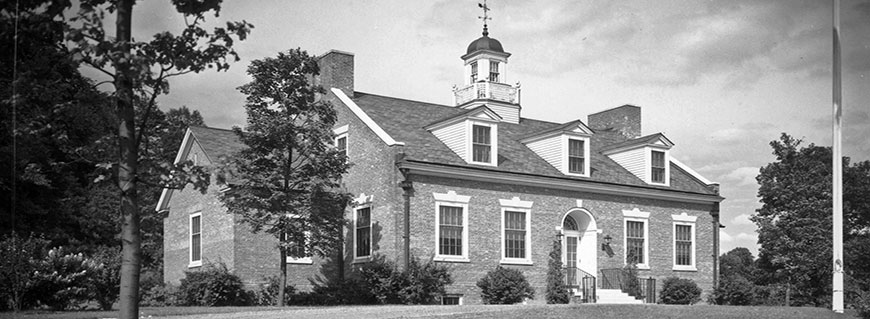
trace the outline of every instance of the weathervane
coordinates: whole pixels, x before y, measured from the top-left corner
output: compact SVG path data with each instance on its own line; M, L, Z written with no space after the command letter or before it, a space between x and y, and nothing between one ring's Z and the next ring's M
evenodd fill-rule
M483 36L488 36L487 20L492 20L492 18L488 16L488 11L490 11L490 9L487 5L485 0L484 0L482 4L478 2L478 6L483 9L483 16L479 16L478 18L482 20L484 24L483 25Z

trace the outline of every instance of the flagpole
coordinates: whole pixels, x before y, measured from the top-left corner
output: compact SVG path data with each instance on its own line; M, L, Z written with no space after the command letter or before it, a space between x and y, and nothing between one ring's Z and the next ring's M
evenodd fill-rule
M833 11L833 137L832 146L833 160L833 266L833 282L832 311L839 313L844 313L843 269L843 228L842 179L841 130L842 102L841 68L840 25L840 0L834 0Z

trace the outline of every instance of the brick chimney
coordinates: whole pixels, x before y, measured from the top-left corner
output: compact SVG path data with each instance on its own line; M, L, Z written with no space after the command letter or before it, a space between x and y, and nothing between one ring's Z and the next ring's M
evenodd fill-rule
M315 79L315 83L321 85L324 89L328 91L332 88L336 88L340 89L349 97L354 97L354 54L347 52L335 50L330 51L316 58L320 69L320 75Z
M613 142L616 143L631 139L636 138L641 136L641 108L633 105L624 105L619 107L614 108L588 115L587 120L587 125L597 133L602 133L612 135Z

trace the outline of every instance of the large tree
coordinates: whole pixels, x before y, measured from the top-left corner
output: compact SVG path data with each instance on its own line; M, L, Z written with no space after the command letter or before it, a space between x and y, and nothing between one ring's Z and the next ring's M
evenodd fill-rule
M239 89L246 94L247 127L244 131L235 126L234 130L246 146L227 166L227 181L233 190L221 193L221 199L230 212L239 215L255 232L264 231L275 236L279 243L280 263L278 304L284 306L284 288L286 284L286 257L302 257L313 253L324 257L336 246L343 223L343 211L350 196L337 190L339 179L348 166L344 153L333 147L333 128L337 115L331 104L320 98L325 92L322 87L314 85L310 80L320 72L315 59L299 48L271 58L253 61L247 70L253 80Z
M768 273L764 281L786 284L794 295L791 300L797 305L829 305L831 296L832 224L832 201L831 197L832 181L832 149L811 144L800 148L801 141L783 133L780 140L770 142L776 161L762 167L757 178L760 185L758 194L763 205L751 219L758 225L760 252L760 267ZM867 240L870 223L867 194L870 194L870 162L865 161L851 166L848 158L843 158L845 235L844 241L847 247L854 247ZM868 273L868 265L854 262L861 256L846 254L845 259L847 273Z
M140 171L140 148L147 143L150 131L149 118L156 108L156 97L169 92L168 78L211 68L226 70L229 66L229 59L239 60L233 48L234 39L244 40L252 26L245 22L228 22L225 26L209 31L201 27L207 13L213 12L216 17L220 9L221 0L173 0L172 4L183 17L186 25L179 35L162 31L146 42L135 41L132 37L132 12L135 0L85 0L80 3L80 10L66 36L73 46L73 56L109 77L113 88L112 95L115 107L118 153L118 160L107 164L120 196L122 256L120 300L120 318L138 318L138 282L141 265L141 239L140 228L141 216L138 191L140 183L163 184L176 187L189 181L187 177L203 175L189 171L189 166L160 165L165 170L157 176ZM108 36L104 26L105 11L115 14L114 37ZM142 96L144 109L137 114L135 105L137 93ZM196 180L200 189L204 189L201 178Z

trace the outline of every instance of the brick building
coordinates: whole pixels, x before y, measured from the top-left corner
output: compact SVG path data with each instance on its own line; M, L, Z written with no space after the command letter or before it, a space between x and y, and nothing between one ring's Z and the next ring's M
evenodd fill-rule
M717 262L720 195L717 186L669 155L674 143L660 133L642 136L640 107L625 105L591 114L587 118L555 123L521 117L520 86L508 84L507 71L509 53L485 31L483 36L471 43L462 58L466 83L454 88L454 105L440 105L354 91L354 56L348 52L330 51L319 58L322 73L315 81L324 87L339 116L335 129L336 145L344 148L352 166L342 183L356 198L346 214L344 269L350 269L380 255L402 264L409 256L449 263L455 281L445 302L480 303L480 292L475 284L485 273L499 265L522 270L538 293L535 302L543 302L549 253L554 240L560 240L569 282L579 286L582 277L596 277L601 288L609 270L623 267L631 256L636 256L640 277L662 279L671 275L695 280L707 293L713 288ZM165 279L176 283L187 269L201 266L202 262L223 261L251 284L277 272L275 244L271 238L252 234L224 209L216 199L217 186L213 186L206 195L190 190L164 192L157 210L170 210L165 223ZM190 159L207 166L220 156L229 156L241 146L231 131L192 127L188 132L177 159ZM334 261L315 258L288 261L291 283L304 290L317 275L329 275L337 269Z

